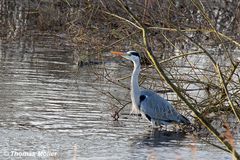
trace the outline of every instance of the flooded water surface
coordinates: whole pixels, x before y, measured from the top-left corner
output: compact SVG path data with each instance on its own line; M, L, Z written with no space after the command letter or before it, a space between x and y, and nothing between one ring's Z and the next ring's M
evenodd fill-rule
M86 65L79 70L73 62L73 51L68 47L62 45L61 39L54 36L47 35L42 35L36 40L31 39L12 42L5 42L1 41L0 45L0 107L0 149L0 159L59 159L63 160L70 159L136 159L140 160L151 159L206 159L206 158L218 160L223 159L231 159L231 155L203 142L189 134L153 131L145 120L140 120L136 117L127 114L118 121L113 121L109 107L103 102L108 100L105 96L96 91L92 86L110 87L102 80L93 81L96 77L89 73L89 69ZM114 89L113 85L110 89Z

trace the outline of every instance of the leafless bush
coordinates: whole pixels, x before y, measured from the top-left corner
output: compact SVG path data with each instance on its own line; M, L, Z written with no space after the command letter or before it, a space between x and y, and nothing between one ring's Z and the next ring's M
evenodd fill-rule
M205 114L210 114L213 110L216 114L221 111L230 111L228 94L231 98L232 104L236 106L239 102L239 75L238 62L236 58L239 54L239 42L238 44L239 35L237 27L233 27L238 20L238 1L229 2L215 1L174 1L141 0L133 2L127 1L124 3L131 12L147 30L148 43L158 62L162 64L166 73L174 84L178 86L184 93L186 97L193 102L197 109ZM126 12L117 1L100 1L85 1L74 11L68 30L73 38L73 42L77 44L78 48L82 54L100 56L104 54L93 54L107 52L110 50L128 50L132 49L141 51L143 57L149 58L144 50L144 43L142 39L142 33L133 17ZM147 73L153 68L149 67L142 72L148 81L154 78ZM172 90L164 86L160 83L156 83L155 88L165 88L170 91ZM216 65L220 67L216 71ZM223 80L226 87L223 87ZM230 91L226 94L226 89ZM229 15L227 20L226 15ZM218 71L222 72L219 75Z
M239 82L239 62L237 58L239 55L239 7L240 3L237 1L202 1L196 0L188 1L184 0L172 1L151 0L125 1L120 0L112 1L89 1L85 3L83 9L76 12L82 17L77 17L71 24L69 28L70 33L72 33L74 42L84 47L87 45L89 52L102 53L112 50L128 50L132 49L140 51L143 57L144 55L152 65L145 68L143 74L145 78L142 87L150 87L154 86L153 89L164 88L165 91L174 92L176 96L175 100L181 101L184 108L188 106L198 121L202 124L226 146L228 151L234 154L235 158L240 158L231 142L226 136L220 134L219 128L215 128L212 124L215 117L222 122L222 129L227 119L217 118L233 114L238 124L240 122L239 99ZM159 75L159 77L155 77L151 74L154 67ZM117 83L111 77L105 75L104 77L113 83ZM146 82L150 82L155 84L149 86ZM161 79L166 83L159 83ZM77 25L78 29L74 29ZM74 34L77 30L78 34Z

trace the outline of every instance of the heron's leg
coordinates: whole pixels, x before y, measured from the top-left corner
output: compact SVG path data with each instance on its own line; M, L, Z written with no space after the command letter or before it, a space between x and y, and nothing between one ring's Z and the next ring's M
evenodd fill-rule
M151 120L152 128L157 128L156 122L153 120Z
M167 124L165 124L166 131L168 131Z
M171 129L175 132L178 132L179 130L179 125L177 124L173 124L173 129Z
M163 127L162 125L159 125L159 131L162 131Z

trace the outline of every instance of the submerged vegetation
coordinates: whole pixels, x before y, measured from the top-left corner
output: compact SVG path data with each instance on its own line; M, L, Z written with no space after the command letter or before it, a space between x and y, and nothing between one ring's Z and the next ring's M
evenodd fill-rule
M71 41L76 52L77 63L88 61L90 57L101 62L108 58L107 53L112 50L138 50L142 55L145 68L142 75L141 82L143 87L150 88L171 95L171 99L175 106L180 109L189 110L188 115L193 117L194 125L199 125L199 128L203 126L223 144L226 148L218 146L222 149L232 154L236 159L240 159L239 154L236 150L236 145L234 141L234 136L235 130L239 130L240 118L240 7L239 1L215 0L210 1L196 0L170 0L166 1L162 0L139 0L135 1L121 0L115 0L111 1L107 0L68 0L48 1L44 0L22 1L10 1L4 0L0 2L1 19L0 24L6 29L1 29L0 34L3 39L9 40L17 38L29 30L34 28L43 31L49 31L61 33L65 31ZM102 91L100 92L114 100L113 117L118 120L121 111L129 102L123 97L114 95L111 91ZM128 89L128 86L123 83L125 79L128 79L128 75L117 81L110 76L114 74L114 70L105 69L103 73L96 73L96 76L105 79L109 82ZM18 18L13 11L17 9L20 13ZM216 128L214 123L220 123ZM230 124L229 119L235 121ZM11 21L8 17L12 17Z

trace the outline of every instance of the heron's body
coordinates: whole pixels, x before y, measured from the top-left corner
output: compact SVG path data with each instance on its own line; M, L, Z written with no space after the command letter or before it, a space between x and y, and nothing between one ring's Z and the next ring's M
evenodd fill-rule
M166 125L170 123L177 123L188 124L189 122L186 118L177 112L170 103L156 93L150 90L142 90L140 96L140 102L139 107L141 114L145 116L153 125Z
M190 124L189 120L185 117L176 111L170 103L156 93L150 90L140 89L138 82L138 78L140 71L140 57L138 53L134 51L130 51L126 53L121 52L117 52L114 54L119 54L123 57L130 60L134 63L134 69L131 78L131 91L132 109L131 113L140 113L145 117L154 125L166 125L170 123L186 124Z

